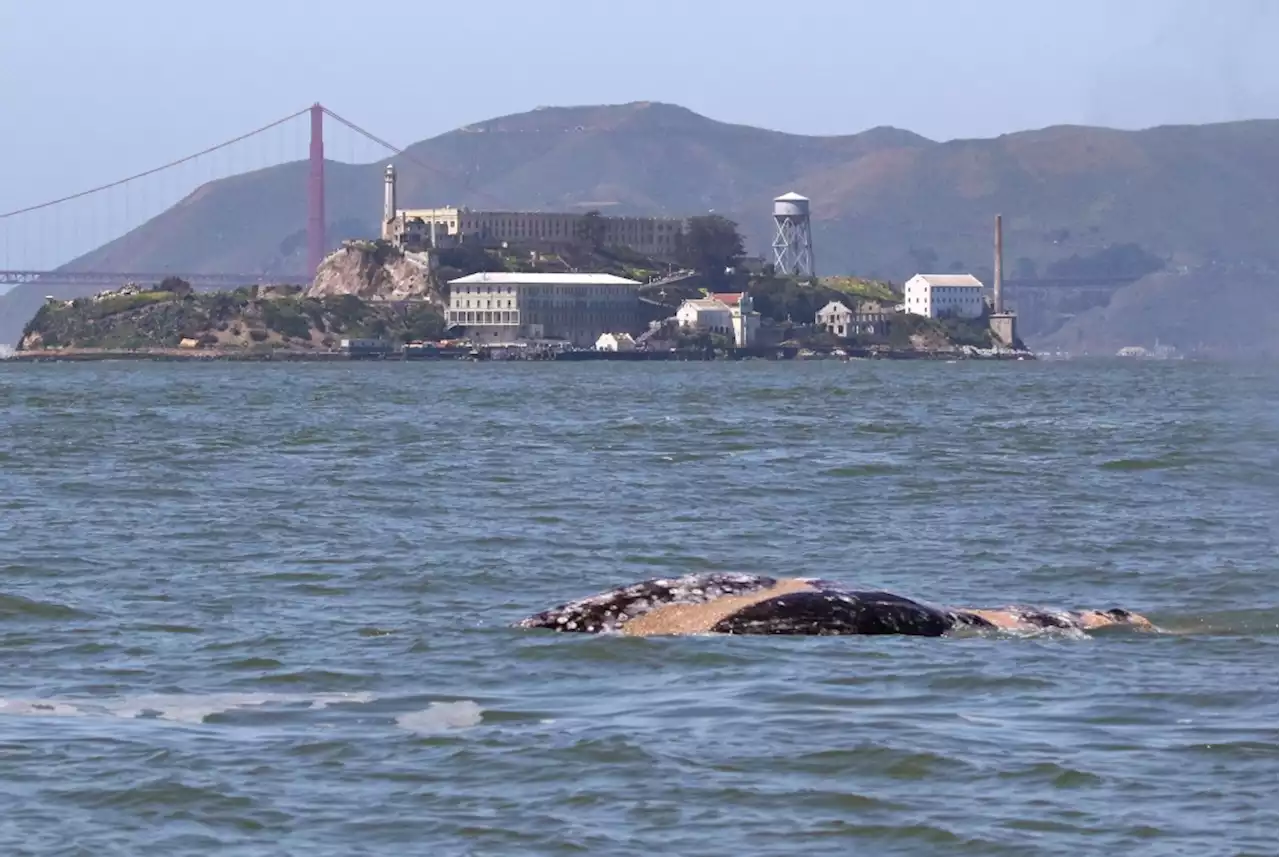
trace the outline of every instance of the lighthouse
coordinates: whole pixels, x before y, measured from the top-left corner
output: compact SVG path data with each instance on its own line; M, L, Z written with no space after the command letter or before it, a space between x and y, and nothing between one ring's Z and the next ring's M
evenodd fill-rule
M384 204L382 232L382 239L388 241L395 241L395 223L397 215L396 184L396 173L394 165L388 164L385 171L384 184Z

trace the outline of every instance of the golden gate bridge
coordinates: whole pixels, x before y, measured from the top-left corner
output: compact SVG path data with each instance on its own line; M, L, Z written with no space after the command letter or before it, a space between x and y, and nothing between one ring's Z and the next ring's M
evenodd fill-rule
M458 179L462 176L430 165L318 103L203 150L117 180L51 200L0 213L0 287L34 283L51 286L118 286L129 282L150 283L172 276L183 278L197 288L223 288L257 284L309 283L328 250L326 210L326 163L338 166L371 162L388 155L428 173ZM253 171L298 161L304 132L307 144L305 182L298 182L297 193L305 196L305 261L294 260L292 269L222 271L170 269L137 271L115 270L90 262L69 263L130 232L212 182ZM1135 278L1005 279L1019 293L1029 288L1064 287L1112 290ZM348 159L326 161L326 116L348 132ZM360 160L353 141L376 147L376 155ZM493 196L468 184L468 195L493 201ZM243 146L265 140L265 148L246 152ZM273 161L265 151L274 145L278 155ZM69 252L67 244L79 244ZM336 145L330 140L330 155Z
M0 286L21 284L118 286L130 282L147 283L176 275L198 288L221 288L255 284L309 283L327 251L325 194L326 176L326 116L348 132L361 147L348 140L349 163L368 162L390 155L431 173L443 173L322 105L316 104L203 150L117 180L51 200L0 213ZM292 270L254 270L223 272L172 270L127 271L106 269L96 264L67 264L125 235L212 181L285 163L299 162L302 132L307 132L307 172L296 192L306 197L306 264L295 262ZM357 148L375 147L376 155L360 160ZM254 141L266 143L256 151L244 149ZM279 156L273 160L266 151L274 146ZM330 140L330 155L336 146Z

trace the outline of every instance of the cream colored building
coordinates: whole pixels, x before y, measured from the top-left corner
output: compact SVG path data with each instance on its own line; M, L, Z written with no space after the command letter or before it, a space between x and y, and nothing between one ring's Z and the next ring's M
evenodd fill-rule
M982 315L985 308L985 300L981 281L969 274L917 274L904 284L904 311L933 318L950 315L965 318L974 318Z
M485 272L454 279L449 282L450 292L446 318L448 324L465 327L469 337L479 343L503 343L529 339L564 339L577 346L592 347L603 333L632 330L640 327L638 281L600 273L523 273Z
M855 310L839 301L831 301L816 313L815 321L816 325L839 337L849 337L860 334L887 333L888 315L882 306L873 301L862 301Z
M713 293L704 298L684 301L677 311L676 318L680 326L688 330L732 336L737 347L744 347L754 343L760 322L760 314L754 311L750 294L743 293Z
M384 238L394 241L438 246L444 243L470 238L486 242L587 244L589 239L583 232L584 215L577 213L500 211L481 211L455 207L397 210L394 218L384 224ZM602 245L625 247L649 256L673 257L677 249L677 237L684 229L684 220L680 218L602 216L599 220L603 228Z

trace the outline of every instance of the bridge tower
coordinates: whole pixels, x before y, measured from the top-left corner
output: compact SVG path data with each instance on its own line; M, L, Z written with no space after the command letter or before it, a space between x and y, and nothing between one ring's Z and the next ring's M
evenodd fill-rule
M773 244L775 269L780 274L806 277L814 276L813 254L809 207L810 199L793 192L775 198L773 214L776 227L776 234Z
M307 261L307 278L313 278L325 254L326 240L325 227L323 117L325 109L317 101L310 109L310 141L308 178Z

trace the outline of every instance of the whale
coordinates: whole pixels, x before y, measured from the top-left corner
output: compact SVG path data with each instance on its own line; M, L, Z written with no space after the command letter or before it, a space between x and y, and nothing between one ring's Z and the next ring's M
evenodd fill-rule
M701 634L838 636L843 635L895 635L940 637L966 630L1031 631L1050 629L1086 631L1119 626L1148 630L1155 628L1148 618L1122 608L1069 610L1015 604L988 608L948 608L885 591L852 587L821 578L786 578L740 573L711 572L645 580L613 588L524 617L514 627L576 633L657 636Z

